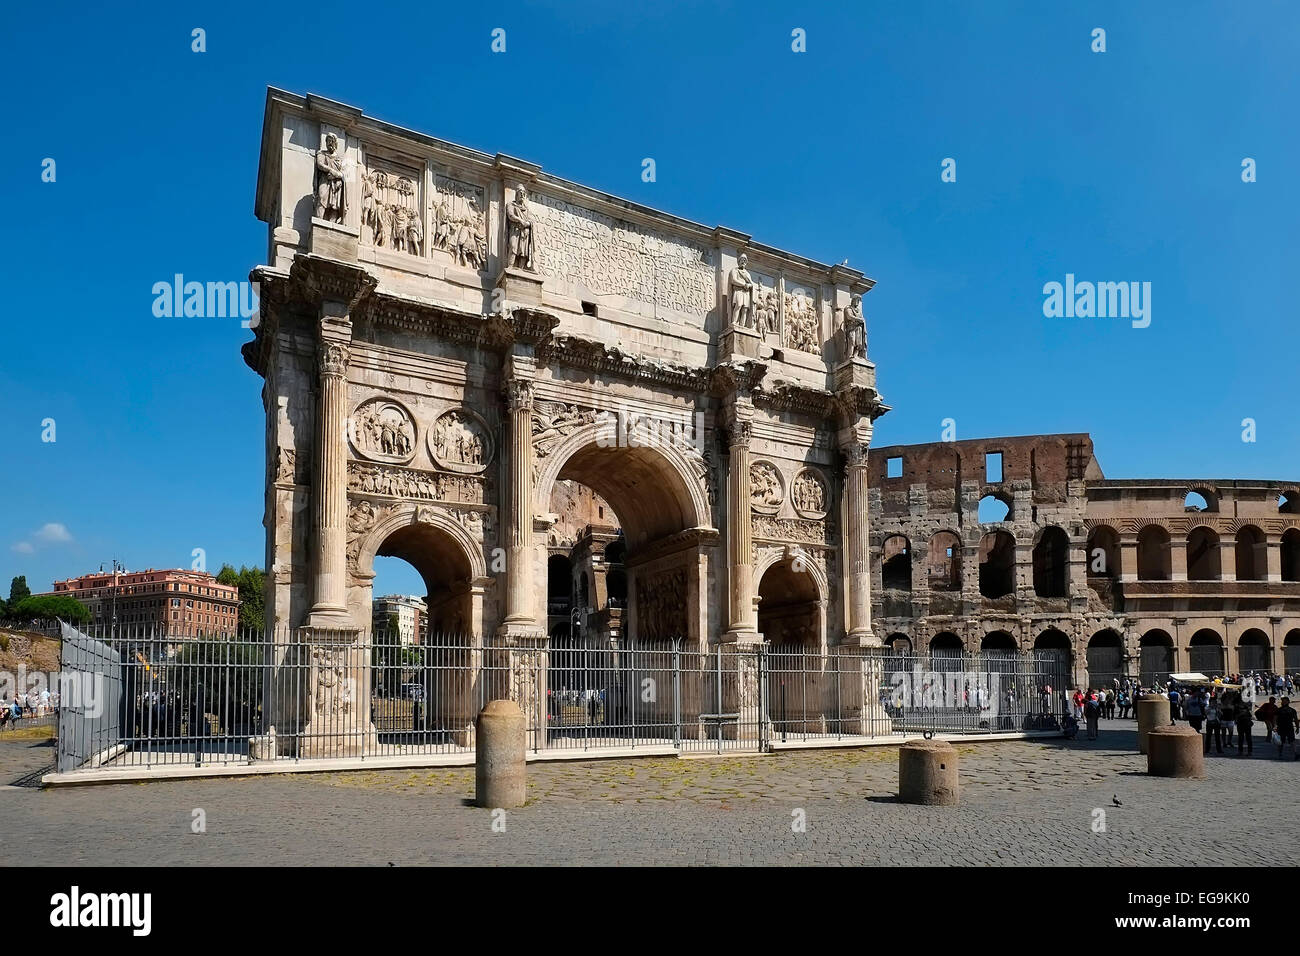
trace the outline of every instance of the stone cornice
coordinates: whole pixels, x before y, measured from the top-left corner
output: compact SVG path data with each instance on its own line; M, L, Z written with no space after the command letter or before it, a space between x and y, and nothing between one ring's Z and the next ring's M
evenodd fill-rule
M698 527L685 530L665 537L638 548L630 561L625 562L627 567L638 567L668 555L677 553L689 547L714 547L721 541L718 529Z
M349 312L374 291L378 280L363 266L309 253L301 253L294 258L289 275L290 282L302 296L313 302L334 301L345 303Z
M892 408L881 401L880 394L870 386L854 385L840 390L834 397L844 418L849 421L865 414L873 422Z
M539 347L539 361L546 364L583 369L614 377L636 381L647 381L666 386L698 392L706 391L711 371L705 368L676 364L627 353L620 349L597 341L567 334L551 337Z
M755 406L773 409L799 412L822 418L831 418L837 409L837 398L833 393L827 390L788 380L781 380L767 386L761 385L754 390L753 399Z
M711 371L709 381L710 390L715 396L725 397L734 393L746 393L758 388L767 371L767 364L749 360L741 362L728 362L715 366Z

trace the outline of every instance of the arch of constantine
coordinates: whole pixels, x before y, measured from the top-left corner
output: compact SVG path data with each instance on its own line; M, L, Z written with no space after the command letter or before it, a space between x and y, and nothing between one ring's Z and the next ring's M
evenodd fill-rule
M626 639L679 638L692 647L760 642L763 605L802 615L801 639L818 648L872 646L866 459L874 420L887 410L876 390L860 302L873 281L846 265L827 265L776 249L731 228L704 226L561 179L526 161L468 149L380 121L335 101L270 90L266 104L255 212L269 227L268 263L254 271L262 309L244 360L265 379L267 628L304 629L347 649L370 627L375 557L399 556L417 568L427 585L430 631L541 649L548 643L547 544L562 515L553 510L560 487L584 486L616 513L628 599L619 624ZM311 664L313 683L337 665L326 655Z

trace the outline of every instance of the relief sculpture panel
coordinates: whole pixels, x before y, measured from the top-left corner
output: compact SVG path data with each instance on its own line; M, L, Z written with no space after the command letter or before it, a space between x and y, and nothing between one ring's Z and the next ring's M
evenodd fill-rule
M530 206L542 238L537 247L537 269L544 275L581 283L594 294L624 296L671 310L703 317L715 307L717 292L711 249L660 232L617 219L551 197L533 194Z

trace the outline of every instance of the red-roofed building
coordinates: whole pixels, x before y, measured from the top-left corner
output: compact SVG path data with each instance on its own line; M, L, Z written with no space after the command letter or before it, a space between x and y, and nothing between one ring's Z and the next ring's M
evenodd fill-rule
M159 636L233 636L238 628L239 596L237 587L220 583L211 574L183 569L148 569L143 571L98 572L55 582L52 594L75 598L89 608L93 625L106 626L115 623L125 633L155 634Z

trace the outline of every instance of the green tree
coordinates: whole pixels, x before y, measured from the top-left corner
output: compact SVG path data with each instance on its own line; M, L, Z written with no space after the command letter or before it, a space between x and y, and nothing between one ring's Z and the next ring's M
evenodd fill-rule
M43 595L41 596L29 596L18 602L12 609L13 616L21 620L50 620L61 619L70 623L84 623L89 621L91 617L89 609L79 601L67 595Z
M260 568L243 566L237 571L229 563L223 565L215 577L219 583L238 588L240 601L239 616L239 626L241 631L262 631L265 626L265 574Z
M9 608L14 608L23 600L31 596L31 592L26 581L25 575L20 575L12 578L8 604Z

